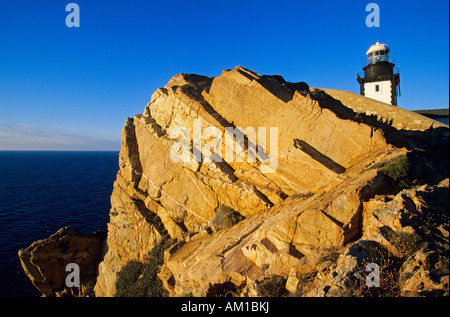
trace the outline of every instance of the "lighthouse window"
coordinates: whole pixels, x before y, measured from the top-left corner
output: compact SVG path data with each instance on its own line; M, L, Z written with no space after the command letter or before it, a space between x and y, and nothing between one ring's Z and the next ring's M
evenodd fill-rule
M379 85L375 85L375 91L378 92L380 91L380 86Z

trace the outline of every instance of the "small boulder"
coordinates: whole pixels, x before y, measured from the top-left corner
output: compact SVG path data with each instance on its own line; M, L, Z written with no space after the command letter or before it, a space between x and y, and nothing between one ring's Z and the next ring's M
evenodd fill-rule
M103 244L105 240L105 235L97 233L90 235L70 227L66 227L61 229L46 239L35 241L28 247L24 249L20 249L18 253L22 267L33 284L45 297L66 296L84 296L89 295L89 291L95 283L98 265L102 258ZM67 276L73 271L68 264L73 263L78 264L79 272L79 279L80 283L79 287L68 287L66 281Z

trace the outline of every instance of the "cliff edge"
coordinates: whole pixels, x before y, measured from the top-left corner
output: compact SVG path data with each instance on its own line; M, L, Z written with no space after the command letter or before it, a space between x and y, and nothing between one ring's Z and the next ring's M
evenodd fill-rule
M226 296L280 296L287 294L302 296L362 296L367 293L387 296L448 295L448 126L415 113L345 91L311 88L306 83L288 83L280 75L262 76L241 66L213 78L190 74L180 74L172 78L165 87L156 90L142 114L127 119L122 131L119 169L112 194L107 239L94 290L96 296ZM365 267L373 262L379 270L381 285L368 288Z

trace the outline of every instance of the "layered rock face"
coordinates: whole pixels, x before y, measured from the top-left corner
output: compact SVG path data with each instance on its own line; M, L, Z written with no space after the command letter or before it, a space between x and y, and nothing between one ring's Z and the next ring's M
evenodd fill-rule
M172 245L163 253L164 262L157 272L165 291L152 292L174 296L268 295L264 281L277 281L280 291L302 296L346 296L377 295L448 295L448 126L414 113L345 91L311 89L304 83L288 83L279 75L261 76L240 66L213 78L183 73L172 78L166 86L155 91L143 113L127 119L122 133L118 172L111 198L111 207L107 238L94 289L96 296L115 296L122 272L132 263L147 263L163 245ZM381 271L381 286L369 290L365 284L367 263L376 263ZM30 265L32 256L22 256L24 267L35 281L45 280ZM38 286L45 295L55 295L49 285ZM136 279L143 279L145 274L137 272Z
M348 250L353 244L376 239L369 235L390 224L374 223L370 219L381 219L386 197L400 190L393 179L379 169L397 157L407 155L419 144L448 142L448 127L417 114L344 91L297 91L278 76L261 76L240 66L214 78L185 74L177 75L154 93L143 114L127 119L122 134L122 148L120 154L120 168L111 198L112 205L108 227L107 251L100 265L95 292L97 296L114 296L119 272L131 261L145 261L150 250L161 240L169 237L176 242L167 252L159 276L170 296L191 295L195 296L218 295L225 287L249 296L257 294L256 284L265 278L277 275L287 278L286 288L295 293L299 288L300 272L315 265L319 258L331 250L350 256ZM216 212L225 206L240 215L240 221L223 228L212 225ZM448 171L434 171L436 184L448 175ZM329 289L330 278L324 280L322 289ZM326 293L318 291L312 295L320 296ZM377 213L372 211L377 203Z

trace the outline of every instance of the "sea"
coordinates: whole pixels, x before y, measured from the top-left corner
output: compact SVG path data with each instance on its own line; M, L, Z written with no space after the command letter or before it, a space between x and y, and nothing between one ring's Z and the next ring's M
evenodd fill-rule
M74 151L0 151L0 297L37 297L41 295L26 276L20 264L18 256L18 249L27 247L34 241L47 238L61 228L67 225L87 233L92 233L97 230L106 230L109 218L110 198L118 169L118 152Z

